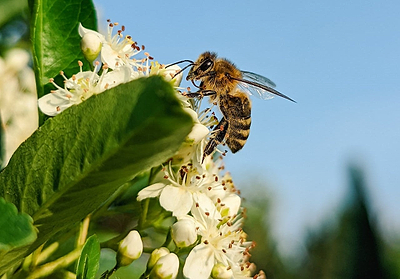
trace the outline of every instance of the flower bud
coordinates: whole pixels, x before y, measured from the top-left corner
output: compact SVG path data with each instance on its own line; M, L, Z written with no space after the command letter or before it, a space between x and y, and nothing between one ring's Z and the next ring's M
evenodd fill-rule
M147 264L147 269L149 270L153 268L153 267L156 263L161 257L169 254L171 252L165 247L161 247L161 248L153 250L153 251L151 254Z
M261 271L256 275L255 274L254 278L259 279L266 279L267 278L265 272L263 270L259 270Z
M221 263L218 263L214 265L214 266L211 273L211 277L214 279L229 279L233 277L233 274L232 269L228 268L228 267Z
M170 253L166 255L161 257L157 262L151 271L149 275L149 279L174 279L177 277L179 266L179 260L176 254L172 253Z
M129 232L129 233L120 244L118 249L117 256L117 265L120 266L126 266L130 264L141 256L143 249L143 244L140 235L136 230L133 230Z
M89 62L93 62L98 56L101 50L102 44L102 43L99 37L92 33L87 33L83 35L81 42L81 49L85 57Z
M194 243L197 239L197 235L194 221L191 219L182 219L172 225L171 230L172 238L177 246L180 247L185 247L189 246Z

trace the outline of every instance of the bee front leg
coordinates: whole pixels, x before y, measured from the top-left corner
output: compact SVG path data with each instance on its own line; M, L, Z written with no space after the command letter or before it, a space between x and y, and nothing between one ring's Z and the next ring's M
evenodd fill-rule
M199 91L191 93L188 93L184 95L190 98L200 98L200 99L206 96L211 96L216 95L216 92L213 90L199 90Z
M222 143L225 138L229 124L227 120L223 117L216 127L213 130L214 135L207 144L204 150L203 155L202 162L203 162L206 156L211 155L219 144Z

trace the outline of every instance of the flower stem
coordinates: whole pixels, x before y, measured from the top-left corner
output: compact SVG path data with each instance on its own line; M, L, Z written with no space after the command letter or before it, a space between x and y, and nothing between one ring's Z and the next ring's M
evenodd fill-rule
M82 247L84 244L85 243L88 232L91 217L90 213L89 215L87 215L85 219L81 222L79 235L77 241L77 247Z
M54 273L55 270L67 267L76 260L77 260L81 253L81 249L77 249L62 257L52 262L48 263L33 271L27 278L28 279L34 279L43 277L48 276L53 273Z
M139 230L142 230L144 227L145 221L146 223L147 216L149 205L150 199L145 199L142 203L142 208L141 215L139 221L139 227L138 225Z

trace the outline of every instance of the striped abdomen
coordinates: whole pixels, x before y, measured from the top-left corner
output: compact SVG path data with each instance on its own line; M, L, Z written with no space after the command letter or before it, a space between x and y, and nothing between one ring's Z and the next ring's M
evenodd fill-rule
M241 149L242 149L247 140L250 131L251 119L251 103L249 98L247 94L238 90L234 91L220 97L220 108L222 113L229 124L227 130L226 143L233 153L235 153Z
M251 122L251 116L246 119L241 118L235 119L231 119L228 121L229 125L227 133L226 143L232 152L233 153L235 153L241 149L242 149L246 142L249 135Z

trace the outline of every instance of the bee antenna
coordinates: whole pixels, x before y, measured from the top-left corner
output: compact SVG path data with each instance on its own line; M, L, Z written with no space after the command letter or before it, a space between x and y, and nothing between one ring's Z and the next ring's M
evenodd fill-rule
M194 64L189 64L173 75L175 76L171 77L174 78L185 70L189 67L195 64L193 63ZM176 63L172 64L171 64L165 67L171 66L175 64L178 64Z
M189 62L191 64L188 66L194 65L194 62L190 60L183 60L176 62L168 65L164 67L167 68L171 66L185 62Z

